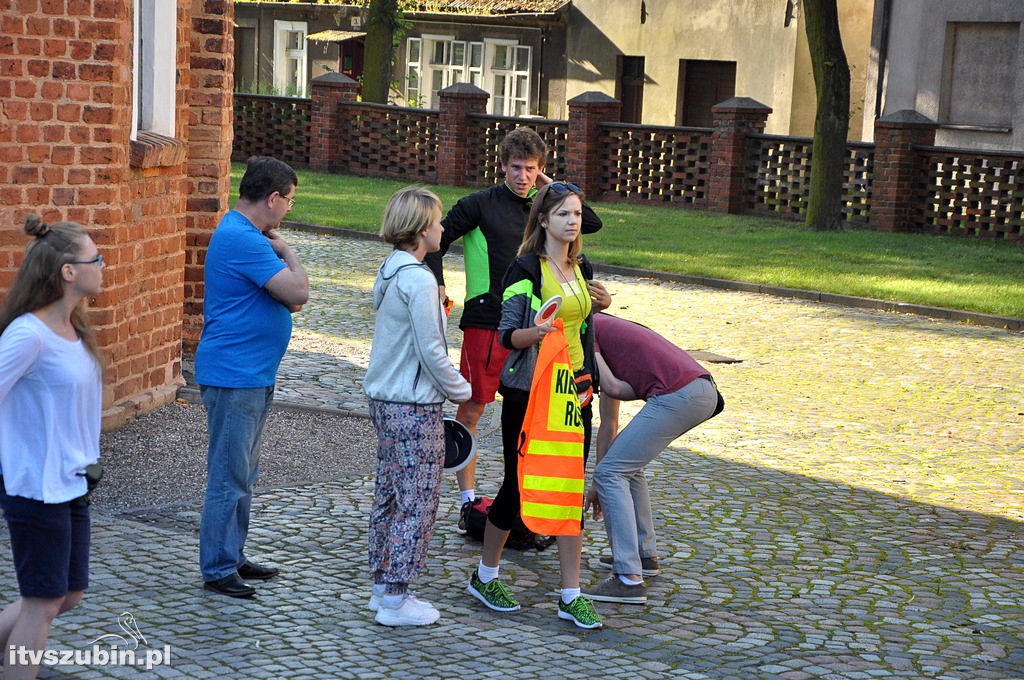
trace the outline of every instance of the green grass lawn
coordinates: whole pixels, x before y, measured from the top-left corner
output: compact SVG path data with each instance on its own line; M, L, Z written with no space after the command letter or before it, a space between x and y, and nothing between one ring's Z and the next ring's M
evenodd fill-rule
M743 215L730 215L657 205L592 202L605 225L601 232L586 237L585 250L592 260L603 263L646 268L674 273L796 288L1024 318L1024 247L1018 244L986 240L853 230L827 233L808 231L798 222ZM286 219L306 223L376 232L385 204L393 192L407 182L298 171L297 203ZM428 185L441 199L446 209L473 188ZM233 164L233 183L236 188L245 165Z

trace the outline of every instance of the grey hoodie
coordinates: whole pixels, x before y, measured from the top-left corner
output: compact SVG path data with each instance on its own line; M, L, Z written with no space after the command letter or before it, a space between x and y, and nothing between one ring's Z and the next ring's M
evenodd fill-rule
M364 379L364 392L374 400L398 403L437 404L449 399L458 403L471 397L471 387L449 360L445 339L446 318L440 302L437 283L429 268L406 251L396 250L381 264L374 286L374 307L377 313L368 370Z

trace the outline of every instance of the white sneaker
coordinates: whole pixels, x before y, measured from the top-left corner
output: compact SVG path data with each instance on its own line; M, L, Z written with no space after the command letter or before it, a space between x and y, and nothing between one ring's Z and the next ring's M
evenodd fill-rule
M381 605L383 595L379 593L371 591L371 595L368 602L368 609L372 612L377 612Z
M375 616L375 622L388 626L429 625L435 623L440 617L439 611L427 602L419 600L414 596L408 594L398 607L389 607L382 600Z

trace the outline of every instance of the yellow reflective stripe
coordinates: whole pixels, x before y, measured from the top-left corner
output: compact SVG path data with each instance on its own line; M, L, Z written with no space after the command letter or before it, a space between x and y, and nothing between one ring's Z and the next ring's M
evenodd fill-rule
M533 439L528 442L527 453L530 454L582 458L583 454L582 440L574 442L567 442Z
M528 502L524 501L522 504L522 515L544 519L565 520L580 520L582 517L582 506L574 506L570 507Z
M524 475L522 489L527 490L549 491L573 493L583 493L585 489L585 484L584 479L573 478L550 477L535 475Z

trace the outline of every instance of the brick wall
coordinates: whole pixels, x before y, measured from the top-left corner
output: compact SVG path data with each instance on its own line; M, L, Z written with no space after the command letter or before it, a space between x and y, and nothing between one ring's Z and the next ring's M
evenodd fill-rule
M202 330L203 265L206 248L220 218L230 207L230 160L232 143L234 48L233 34L234 4L232 0L192 0L193 12L190 25L179 25L185 36L179 40L189 45L189 83L191 99L189 110L189 154L187 170L187 210L185 222L185 251L183 331L182 338L185 351L193 353Z
M230 128L230 94L202 98L204 89L230 92L231 54L231 3L227 0L177 0L177 64L180 77L175 94L177 119L174 139L140 133L138 141L131 141L132 0L10 0L0 18L0 295L11 284L28 240L22 231L25 215L35 212L47 220L74 220L86 226L108 264L102 293L89 301L90 315L108 362L104 394L104 426L111 427L174 398L180 379L187 245L201 243L204 230L211 230L227 199ZM221 55L220 61L196 62L198 56ZM223 70L219 80L209 74ZM193 247L191 260L199 259Z

